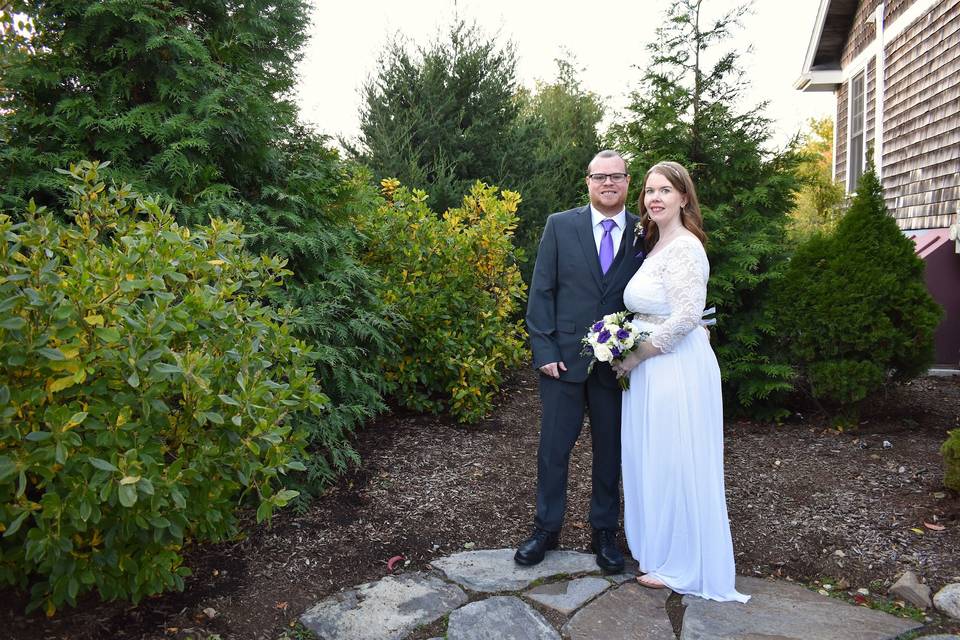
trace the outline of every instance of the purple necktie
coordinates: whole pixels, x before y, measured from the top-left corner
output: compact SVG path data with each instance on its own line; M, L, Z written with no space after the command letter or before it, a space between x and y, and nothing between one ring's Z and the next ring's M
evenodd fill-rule
M617 226L613 219L606 219L601 222L604 230L600 243L599 254L600 266L604 275L607 272L614 259L614 253L613 242L611 233L613 228Z

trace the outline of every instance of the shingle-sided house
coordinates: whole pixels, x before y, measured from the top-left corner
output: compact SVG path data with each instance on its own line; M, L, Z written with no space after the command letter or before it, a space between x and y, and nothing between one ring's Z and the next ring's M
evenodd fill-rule
M836 97L834 152L834 176L852 193L864 170L870 149L889 210L902 230L915 241L918 255L925 260L927 286L946 314L936 333L936 362L954 369L960 364L960 238L960 99L960 0L822 0L801 75L794 86L801 91L832 91Z

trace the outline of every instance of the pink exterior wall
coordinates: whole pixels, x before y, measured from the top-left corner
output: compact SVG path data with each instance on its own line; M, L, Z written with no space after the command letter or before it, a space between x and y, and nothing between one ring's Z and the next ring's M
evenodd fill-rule
M949 239L949 230L943 229L925 232L921 232L913 238L917 248L917 253L925 261L925 281L932 296L943 307L944 316L935 333L935 364L955 368L960 366L960 256L956 253L954 241Z

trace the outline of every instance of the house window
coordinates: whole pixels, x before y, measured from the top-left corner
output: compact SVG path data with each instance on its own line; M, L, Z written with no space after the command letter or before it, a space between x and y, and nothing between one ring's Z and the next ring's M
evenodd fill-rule
M865 164L865 75L862 71L853 77L850 86L850 98L848 128L850 135L848 148L849 152L847 192L854 192L863 173Z

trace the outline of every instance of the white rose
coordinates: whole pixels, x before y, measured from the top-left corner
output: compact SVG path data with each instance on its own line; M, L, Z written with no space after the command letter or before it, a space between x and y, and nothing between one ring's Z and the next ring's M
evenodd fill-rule
M612 353L610 349L605 345L596 345L594 348L594 355L597 360L603 362L608 362L612 360Z

